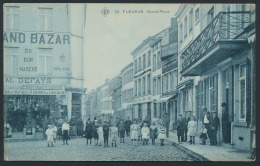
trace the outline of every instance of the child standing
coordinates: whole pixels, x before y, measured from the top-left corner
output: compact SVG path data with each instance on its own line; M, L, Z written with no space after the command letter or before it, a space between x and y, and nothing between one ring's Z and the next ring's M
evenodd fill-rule
M151 126L150 127L150 137L152 140L152 145L155 145L155 140L157 137L157 125L156 127L155 122L152 122Z
M98 120L94 120L93 131L92 129L94 139L96 143L94 146L97 146L98 144L98 135L97 130L99 126L98 125Z
M205 145L206 144L207 136L207 130L204 124L202 126L202 130L201 128L200 133L199 139L200 138L202 142L199 144Z
M161 146L164 146L164 140L166 137L166 129L164 123L162 123L162 125L160 127L158 138L159 140L160 138Z
M191 136L190 137L190 141L191 139L190 144L195 144L195 137L197 130L197 122L195 121L195 117L193 116L191 116L191 119L188 123L188 131L187 135Z
M147 145L148 143L150 131L148 127L147 128L147 123L144 123L142 128L141 131L142 135L143 145Z
M116 138L118 134L118 128L117 128L115 123L113 123L113 125L110 129L112 137L112 148L114 143L115 147L118 147L116 145L117 139Z
M54 146L53 143L53 133L52 126L50 125L48 125L48 128L45 133L47 136L47 140L48 148L51 144L52 148Z
M100 123L98 129L97 127L98 141L98 146L102 146L103 140L104 142L103 132L103 128L101 124Z
M120 137L120 143L123 143L121 142L125 143L124 139L125 135L125 126L123 122L124 121L121 121L118 127L118 129Z
M108 141L109 131L109 127L107 122L104 122L103 129L104 143L104 147L108 147Z
M55 125L56 124L52 124L53 135L54 143L56 142L57 132L58 129L57 128Z

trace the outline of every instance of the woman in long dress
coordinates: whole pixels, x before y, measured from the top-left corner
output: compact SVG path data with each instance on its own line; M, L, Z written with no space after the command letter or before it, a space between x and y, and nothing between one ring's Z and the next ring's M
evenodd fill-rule
M152 141L152 145L155 145L155 140L157 137L158 133L157 126L156 127L155 122L152 122L151 126L150 127L150 138Z
M137 141L139 136L139 125L137 121L135 120L134 119L133 123L130 128L131 132L131 140L133 141L133 145L137 146L135 145L137 145Z

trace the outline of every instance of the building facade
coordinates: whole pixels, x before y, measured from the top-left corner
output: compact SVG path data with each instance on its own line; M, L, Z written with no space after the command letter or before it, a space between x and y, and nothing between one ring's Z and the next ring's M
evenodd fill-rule
M222 111L221 106L223 102L227 105L229 121L230 125L227 133L229 140L225 143L232 144L236 148L249 151L251 147L254 124L254 117L251 115L254 114L253 103L254 99L253 95L254 83L253 77L254 55L254 45L247 40L254 35L254 24L255 20L254 15L255 10L253 5L216 4L204 5L195 4L193 5L182 5L175 16L178 18L179 32L179 42L178 56L179 64L179 89L182 93L180 100L181 111L191 110L201 124L203 116L201 108L205 106L209 112L216 111L220 121L220 130L218 133L218 143L224 145L223 140Z
M132 121L133 117L133 90L134 86L133 77L133 63L130 63L121 70L121 74L120 74L122 78L122 95L121 93L122 99L122 105L121 109L122 113L122 117L123 119L127 119L129 117Z
M4 107L5 123L7 123L12 127L14 131L20 131L26 128L33 131L43 131L42 120L48 118L53 122L59 119L77 119L82 121L82 118L85 114L83 100L84 94L86 89L83 86L84 82L83 75L83 62L84 60L83 51L86 5L80 4L59 4L55 5L45 4L4 4L4 32L3 36L4 42ZM76 24L74 22L75 18L80 21Z

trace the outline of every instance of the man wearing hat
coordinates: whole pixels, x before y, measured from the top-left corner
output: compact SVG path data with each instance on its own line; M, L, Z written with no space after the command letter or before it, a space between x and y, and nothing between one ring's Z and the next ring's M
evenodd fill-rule
M218 145L217 138L217 133L219 126L220 121L218 117L217 116L217 112L215 111L212 112L212 116L211 131L211 139L212 137L210 144L212 146L216 146Z
M227 107L227 104L226 103L222 103L221 105L222 109L222 128L223 142L226 143L230 143L231 132L230 129L231 128L229 120L229 115Z
M178 120L176 122L177 131L178 141L179 144L184 141L184 131L185 123L183 119L181 113L178 117Z

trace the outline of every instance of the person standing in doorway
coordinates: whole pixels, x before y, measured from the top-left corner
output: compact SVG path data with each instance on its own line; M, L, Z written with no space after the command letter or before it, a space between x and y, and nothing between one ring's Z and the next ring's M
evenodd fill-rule
M218 112L214 111L212 113L213 118L212 116L211 130L212 130L211 132L212 136L211 134L212 141L210 145L212 146L216 146L218 145L217 138L217 134L219 126L220 121L218 117L217 118L217 113Z
M230 137L231 133L231 127L229 119L229 115L227 105L226 103L222 103L221 105L222 109L222 128L223 142L226 143L230 143L231 139Z
M62 130L63 140L63 144L64 146L66 141L66 145L68 145L69 133L69 128L70 128L69 124L65 121L62 126Z

